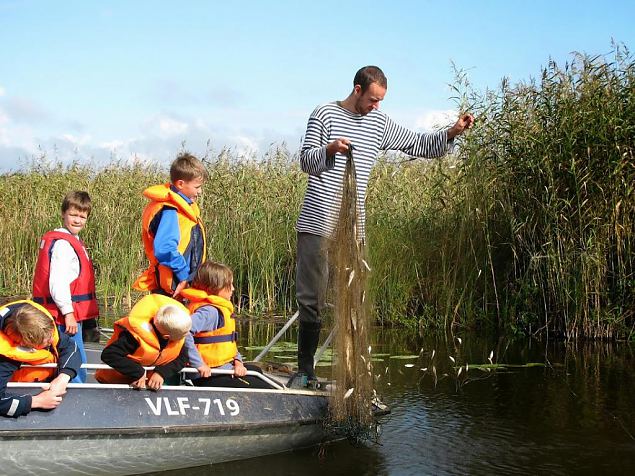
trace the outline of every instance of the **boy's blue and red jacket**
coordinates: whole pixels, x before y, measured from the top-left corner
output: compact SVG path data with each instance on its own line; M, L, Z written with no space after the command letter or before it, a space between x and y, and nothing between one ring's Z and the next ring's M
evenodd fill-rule
M144 191L144 196L150 200L142 215L142 239L146 255L150 263L149 268L132 284L135 289L142 291L159 292L170 296L179 282L192 280L201 263L205 260L206 249L205 234L198 205L181 194L169 184L151 186Z

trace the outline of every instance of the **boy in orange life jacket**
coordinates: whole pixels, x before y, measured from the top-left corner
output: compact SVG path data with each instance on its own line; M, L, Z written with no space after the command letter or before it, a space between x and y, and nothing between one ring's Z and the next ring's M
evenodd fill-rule
M203 163L190 153L181 153L171 165L169 184L151 186L144 191L144 196L150 200L142 215L142 239L146 255L150 263L149 267L133 284L134 289L177 297L193 278L200 265L205 259L206 246L204 229L200 216L200 209L195 202L201 193L202 186L208 174Z
M62 214L62 227L46 233L42 237L33 280L33 301L41 305L49 311L56 321L59 331L70 335L77 345L83 362L86 362L82 331L82 322L98 318L99 312L95 291L95 279L93 266L85 247L78 235L85 226L91 211L92 206L89 194L83 191L72 191L64 197L61 208ZM82 368L73 380L74 384L86 382L86 370Z
M57 407L61 402L68 383L77 373L81 365L81 358L75 343L67 334L58 332L53 317L41 306L31 301L23 300L0 306L0 415L17 418L35 409L49 410ZM7 381L31 382L48 380L54 377L46 389L35 396L26 394L18 395L6 395ZM32 365L58 362L58 369L21 367L23 363Z
M166 379L175 376L187 363L188 354L184 345L184 338L189 332L191 325L191 318L186 308L180 303L171 298L158 294L151 294L145 296L133 306L128 316L114 323L114 332L101 354L101 360L115 370L98 370L94 377L101 383L127 383L136 389L148 388L152 390L159 390ZM148 378L143 366L154 366L154 370Z
M192 327L186 339L190 365L198 370L201 377L192 380L195 386L214 386L264 388L271 388L259 378L245 377L247 370L260 370L256 367L243 364L242 357L237 348L237 336L233 306L230 300L234 289L232 271L223 264L207 261L201 265L191 287L183 290L182 296L189 301L189 309L192 314ZM211 368L234 370L234 375L211 375Z

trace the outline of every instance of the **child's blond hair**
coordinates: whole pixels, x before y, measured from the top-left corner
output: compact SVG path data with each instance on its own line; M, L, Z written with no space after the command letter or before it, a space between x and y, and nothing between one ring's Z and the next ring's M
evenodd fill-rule
M203 163L203 162L193 155L187 152L183 152L172 162L170 170L170 179L173 184L179 180L190 181L199 178L203 180L207 179L207 172Z
M187 311L173 304L168 304L160 307L154 318L155 325L160 326L167 334L170 341L177 341L185 337L188 333L192 325L192 321L190 316Z
M25 303L5 319L4 333L13 341L27 347L39 347L52 337L54 330L54 323L52 319L40 310L30 304Z
M233 272L229 267L221 263L210 261L205 261L199 268L195 277L192 283L192 287L198 289L205 291L209 294L218 294L219 291L232 285L233 279Z
M92 208L92 203L90 197L88 193L84 191L74 191L67 193L62 202L61 209L62 213L64 213L68 210L72 208L76 209L81 212L85 212L89 216Z

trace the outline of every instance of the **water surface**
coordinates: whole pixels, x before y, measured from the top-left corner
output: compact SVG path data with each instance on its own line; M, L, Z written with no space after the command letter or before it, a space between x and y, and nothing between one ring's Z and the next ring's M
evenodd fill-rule
M393 412L381 421L381 433L376 443L352 444L346 441L321 447L249 460L161 473L161 475L209 475L214 474L323 476L327 474L376 475L609 474L635 474L635 346L626 343L570 344L521 339L517 340L471 335L439 336L400 329L375 328L373 334L373 353L391 354L374 363L377 391ZM241 345L264 345L281 326L250 321L241 323ZM478 369L477 364L511 364L519 367ZM294 353L281 351L276 353L281 362ZM319 374L330 376L330 367L318 367ZM253 358L259 351L243 349L245 356ZM295 331L282 338L289 342L295 341ZM393 358L407 355L416 355L410 359Z

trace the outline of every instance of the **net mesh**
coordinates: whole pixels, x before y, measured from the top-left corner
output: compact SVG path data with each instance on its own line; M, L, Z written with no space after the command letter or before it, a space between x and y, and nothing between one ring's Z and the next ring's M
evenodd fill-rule
M334 317L336 329L334 348L336 357L333 373L336 385L330 408L332 424L343 430L350 436L358 437L368 432L372 423L372 407L373 391L372 368L369 341L369 309L366 293L367 274L369 270L365 257L365 243L357 238L358 219L356 175L351 146L347 158L343 186L343 193L338 225L328 253L330 268L333 274Z

